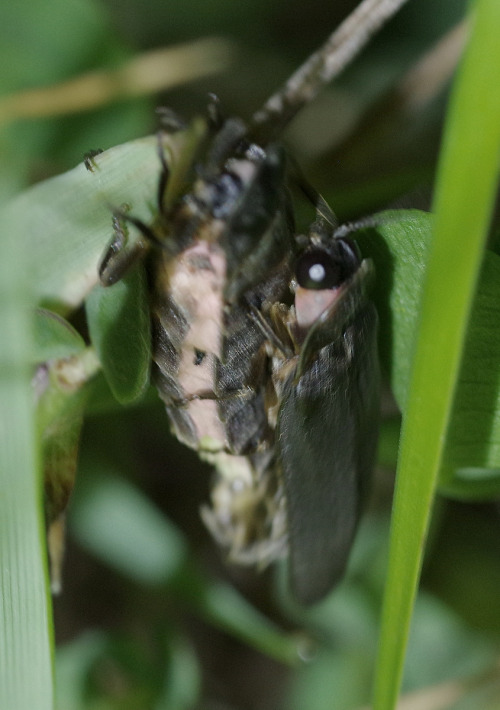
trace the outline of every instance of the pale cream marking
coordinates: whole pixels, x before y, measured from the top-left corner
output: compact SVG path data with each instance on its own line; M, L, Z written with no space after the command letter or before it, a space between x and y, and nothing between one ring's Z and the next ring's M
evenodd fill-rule
M338 294L338 289L323 289L319 290L307 289L299 286L296 290L295 295L295 307L297 323L300 328L306 329L315 323L321 314L335 301Z
M249 160L245 160L240 158L236 158L228 161L227 166L228 170L233 174L238 176L241 180L243 184L249 184L256 174L257 168L256 163Z
M220 357L221 349L221 337L223 326L223 293L226 270L225 256L223 250L216 244L201 239L193 246L183 252L169 267L169 290L175 302L186 316L189 327L183 345L178 373L178 380L187 399L193 398L187 406L187 411L193 422L199 439L206 437L219 441L225 445L226 441L225 433L218 414L217 405L215 399L196 399L197 396L204 397L214 393L215 385L214 379L216 358ZM197 351L206 354L200 364L195 364Z

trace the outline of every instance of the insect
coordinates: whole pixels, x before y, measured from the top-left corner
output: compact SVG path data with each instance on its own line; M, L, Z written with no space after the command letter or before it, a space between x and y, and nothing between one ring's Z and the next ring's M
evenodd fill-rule
M153 376L168 413L173 434L213 465L216 473L209 504L202 509L203 521L233 562L262 566L289 554L291 589L300 603L309 604L321 599L343 575L374 462L379 402L379 380L376 342L377 316L368 294L373 272L371 261L362 258L350 234L353 228L339 226L332 210L304 179L273 136L313 94L319 68L330 55L324 46L301 70L306 79L298 86L294 77L247 123L222 116L217 100L211 99L206 120L198 124L194 154L171 170L162 152L156 216L149 225L120 210L115 215L115 236L100 265L102 284L113 285L139 256L147 254L153 328ZM296 225L294 191L305 193L315 213L308 228L302 231ZM184 129L184 123L171 112L164 110L164 127L169 133ZM127 235L129 223L137 227L140 237L131 243Z

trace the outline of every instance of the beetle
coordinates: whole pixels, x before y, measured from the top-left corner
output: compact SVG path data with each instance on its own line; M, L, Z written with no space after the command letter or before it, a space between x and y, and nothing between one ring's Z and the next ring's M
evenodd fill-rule
M277 345L273 361L273 379L278 401L276 440L280 471L284 479L289 530L291 586L296 597L303 603L312 603L325 595L343 575L375 459L378 429L379 379L377 352L377 313L366 295L374 271L370 260L361 260L355 243L337 233L322 217L311 226L305 250L299 254L295 264L296 281L294 307L288 313L279 307L273 309L273 316L278 319L280 333L286 330L290 340L288 348Z
M202 507L202 519L233 562L261 567L289 554L291 592L304 605L318 601L337 583L344 573L375 459L379 402L379 379L377 349L377 315L368 295L374 266L361 256L351 234L356 226L339 226L332 210L302 176L279 143L275 143L276 117L287 122L304 101L291 78L283 91L271 98L249 123L223 116L217 100L212 96L206 119L197 123L193 155L181 157L177 166L169 166L161 148L156 217L148 224L119 209L114 215L115 235L98 268L102 285L113 285L137 258L147 254L153 329L153 376L176 437L213 465L216 472L209 505ZM297 227L293 191L305 193L316 214L303 234ZM185 129L185 123L169 110L163 110L163 129L170 133ZM328 57L323 47L307 74L305 94L310 94L312 77L318 73L317 60ZM127 224L135 225L140 237L130 244Z

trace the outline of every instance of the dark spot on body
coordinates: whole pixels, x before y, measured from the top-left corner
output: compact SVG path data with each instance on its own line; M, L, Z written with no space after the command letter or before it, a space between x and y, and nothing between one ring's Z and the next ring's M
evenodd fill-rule
M201 365L204 359L205 359L206 353L203 351L196 349L195 348L194 355L194 365L197 366Z

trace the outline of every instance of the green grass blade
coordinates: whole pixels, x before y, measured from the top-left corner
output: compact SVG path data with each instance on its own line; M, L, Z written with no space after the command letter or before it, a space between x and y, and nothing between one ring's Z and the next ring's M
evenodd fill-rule
M419 339L413 363L409 400L403 428L397 486L394 506L389 566L374 694L374 709L389 710L395 707L398 695L411 616L422 560L422 555L437 478L441 463L446 432L452 409L454 390L459 371L463 344L484 246L496 185L500 144L500 96L498 89L500 58L498 31L500 24L500 5L497 0L478 0L473 8L471 38L455 88L446 129L435 204L435 229L421 306Z
M51 621L44 556L44 532L41 517L41 505L37 467L36 441L30 360L32 353L30 314L26 306L28 295L25 262L18 258L10 223L3 223L0 268L0 541L0 707L5 710L50 710L53 706L52 642Z

